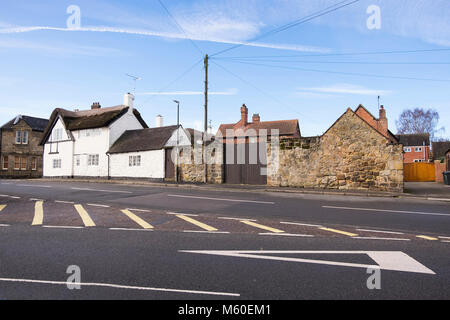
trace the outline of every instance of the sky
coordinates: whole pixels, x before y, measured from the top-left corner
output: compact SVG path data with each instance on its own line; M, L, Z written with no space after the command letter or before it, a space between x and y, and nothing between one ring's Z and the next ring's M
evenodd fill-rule
M135 104L150 127L155 126L155 116L162 114L165 125L176 124L176 105L173 100L179 100L181 122L184 127L202 128L204 116L204 55L209 54L209 118L215 131L221 123L234 123L240 119L240 106L245 103L249 110L249 116L259 112L262 121L299 119L302 136L321 135L349 108L355 109L360 103L378 117L378 97L387 110L390 131L397 133L396 121L403 110L415 108L433 108L440 113L439 127L447 128L437 136L450 139L450 0L361 0L354 3L350 0L148 0L110 1L77 0L0 0L0 123L5 123L19 114L48 118L54 108L88 109L93 102L100 102L103 107L122 104L125 92L136 92ZM319 16L315 16L326 8L335 9L337 3L348 5ZM73 10L68 10L72 6L79 7L79 27ZM368 27L368 21L381 22L376 29ZM140 77L134 90L134 81L127 74ZM373 21L374 7L380 10Z

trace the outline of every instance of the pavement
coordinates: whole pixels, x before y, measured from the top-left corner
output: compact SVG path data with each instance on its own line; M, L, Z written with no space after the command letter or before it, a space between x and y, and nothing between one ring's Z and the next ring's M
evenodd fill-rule
M242 192L236 190L198 189L156 185L137 185L35 180L1 180L0 185L0 299L285 299L450 299L450 202L422 199L382 198L378 197L270 192L265 190ZM66 282L70 265L81 270L81 290L69 290ZM381 269L381 289L368 290L368 269Z

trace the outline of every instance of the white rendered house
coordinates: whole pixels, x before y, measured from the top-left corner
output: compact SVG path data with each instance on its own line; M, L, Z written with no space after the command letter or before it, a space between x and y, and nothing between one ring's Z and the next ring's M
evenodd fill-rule
M63 109L55 109L52 114L48 125L43 135L41 142L44 146L43 165L43 177L108 177L111 170L108 150L126 130L133 130L149 128L138 111L133 107L134 98L133 94L125 94L124 99L124 105L102 108L99 103L94 103L90 110L77 111L71 111Z

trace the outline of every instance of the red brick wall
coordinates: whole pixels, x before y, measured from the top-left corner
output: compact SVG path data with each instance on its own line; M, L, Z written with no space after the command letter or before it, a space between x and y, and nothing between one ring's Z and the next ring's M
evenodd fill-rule
M443 172L446 171L446 164L444 163L440 163L440 161L435 161L435 166L436 182L443 183Z

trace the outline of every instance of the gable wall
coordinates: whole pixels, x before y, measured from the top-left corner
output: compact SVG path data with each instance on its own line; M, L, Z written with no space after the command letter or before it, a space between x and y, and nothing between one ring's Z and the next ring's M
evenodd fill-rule
M403 192L403 161L402 146L390 144L388 140L381 135L351 111L348 111L328 132L317 141L309 144L305 143L304 139L290 140L282 140L279 147L273 149L268 143L268 185L326 189L390 191Z

